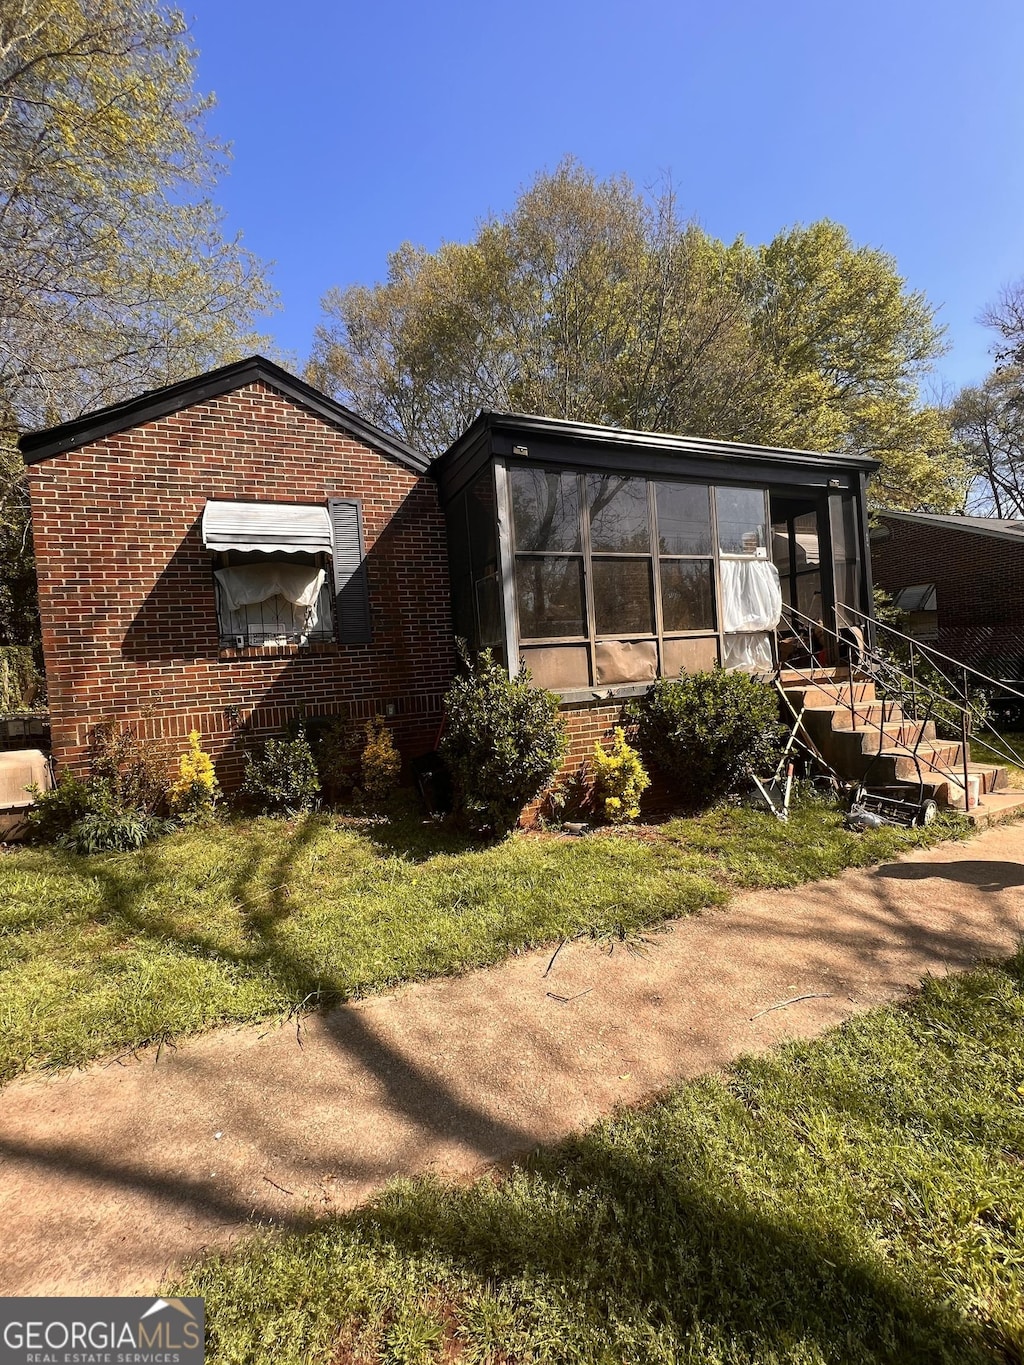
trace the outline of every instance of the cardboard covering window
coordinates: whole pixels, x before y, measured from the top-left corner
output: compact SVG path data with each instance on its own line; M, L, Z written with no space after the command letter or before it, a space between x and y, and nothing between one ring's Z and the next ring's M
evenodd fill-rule
M333 569L336 600L336 624L339 644L369 644L372 638L368 584L364 547L361 502L356 499L329 499L328 509L333 535Z

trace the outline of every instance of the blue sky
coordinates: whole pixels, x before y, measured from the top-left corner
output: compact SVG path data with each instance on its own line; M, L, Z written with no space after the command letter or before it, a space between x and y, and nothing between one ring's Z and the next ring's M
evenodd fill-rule
M279 346L304 362L327 287L382 279L388 253L406 239L434 248L443 240L465 240L488 211L504 212L534 175L571 153L601 176L624 172L642 187L670 173L684 211L717 236L763 242L785 226L829 216L848 226L855 240L890 251L910 285L939 306L951 349L938 366L937 383L952 388L985 375L989 338L974 318L1001 286L1024 275L1024 7L1019 0L868 0L836 5L826 0L729 0L703 5L663 0L539 0L472 7L449 3L365 3L193 0L193 35L200 50L199 85L218 96L211 127L234 145L233 169L217 191L232 229L241 229L250 248L275 263L273 278L284 306L270 325Z

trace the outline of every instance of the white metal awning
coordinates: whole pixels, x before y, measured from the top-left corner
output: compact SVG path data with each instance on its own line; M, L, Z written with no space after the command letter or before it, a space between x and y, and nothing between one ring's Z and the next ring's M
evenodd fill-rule
M204 547L212 551L261 551L267 553L304 553L331 552L332 545L331 525L327 506L258 502L208 500L202 516L202 535Z

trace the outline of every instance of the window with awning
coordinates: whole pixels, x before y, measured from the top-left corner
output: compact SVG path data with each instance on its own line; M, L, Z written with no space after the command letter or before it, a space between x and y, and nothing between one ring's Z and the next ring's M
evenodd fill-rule
M331 522L326 505L286 504L258 502L209 500L205 507L202 520L202 536L205 547L215 552L260 552L280 555L293 554L331 554L333 549Z
M303 645L336 637L342 643L361 643L369 641L369 619L360 502L353 499L332 499L327 505L208 500L201 525L203 545L214 555L214 579L217 595L219 633L222 647L245 647L261 645Z

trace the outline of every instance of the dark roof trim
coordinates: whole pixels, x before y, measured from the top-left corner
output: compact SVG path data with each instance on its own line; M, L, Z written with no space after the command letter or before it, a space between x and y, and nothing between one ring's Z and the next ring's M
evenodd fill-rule
M251 384L261 382L419 475L427 471L429 460L396 437L376 427L263 356L256 355L177 383L172 384L87 414L52 428L22 435L18 443L27 465L39 462Z
M1024 521L1011 519L962 517L957 515L879 511L878 516L880 521L893 520L924 524L934 529L951 531L993 538L1024 545Z
M641 431L545 417L484 409L464 433L433 464L447 460L478 437L485 430L505 430L527 436L552 437L577 443L637 447L665 453L683 453L715 458L799 465L823 465L827 467L873 471L879 467L879 461L863 456L848 456L685 436L667 433Z

